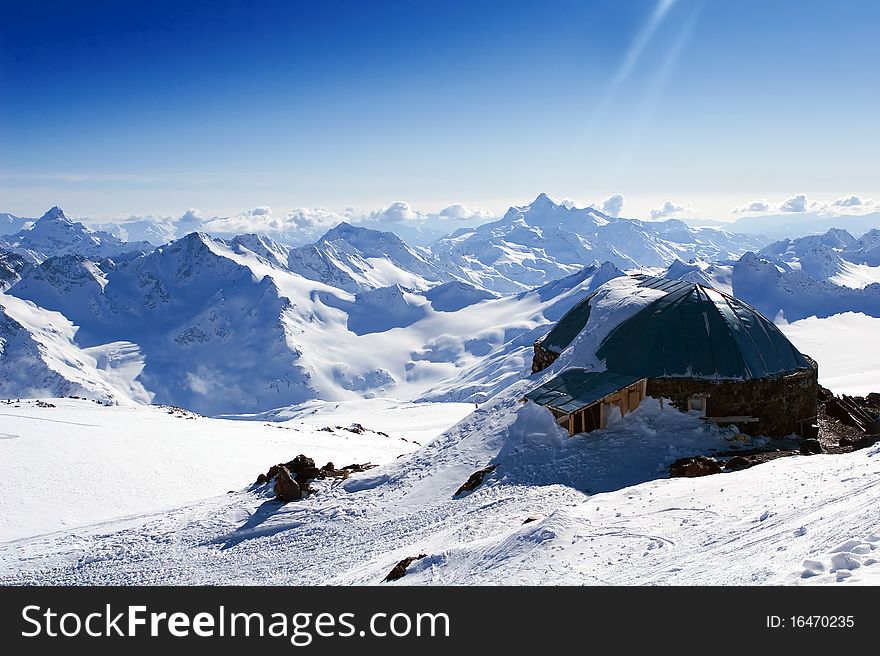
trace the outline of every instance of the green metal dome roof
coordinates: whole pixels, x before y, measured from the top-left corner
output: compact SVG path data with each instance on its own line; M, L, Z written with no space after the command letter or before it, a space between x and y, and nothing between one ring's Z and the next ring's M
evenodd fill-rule
M649 377L678 377L744 379L762 378L782 375L810 367L808 361L774 325L756 310L738 299L701 284L647 277L638 285L668 292L617 326L604 340L596 353L610 371Z

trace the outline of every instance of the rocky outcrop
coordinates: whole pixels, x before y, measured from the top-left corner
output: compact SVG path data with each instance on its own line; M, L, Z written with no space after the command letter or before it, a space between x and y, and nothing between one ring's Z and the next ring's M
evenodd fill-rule
M453 496L457 496L465 492L469 492L474 490L482 483L485 476L490 473L494 472L498 465L490 465L471 474L467 481L463 484L460 487Z
M420 554L416 556L410 556L398 562L385 578L382 580L385 582L396 580L402 578L407 572L408 567L417 560L427 557L427 554Z
M338 470L331 461L319 468L315 466L314 460L301 453L290 461L271 466L266 473L259 474L254 485L259 486L274 482L273 490L278 500L285 503L298 500L314 491L310 485L313 480L321 480L331 478L346 479L353 473L366 471L377 466L370 463L358 464L349 464Z
M677 460L670 465L670 478L675 477L698 477L720 473L722 472L722 467L720 463L713 458L702 456L696 456L694 457L684 458Z

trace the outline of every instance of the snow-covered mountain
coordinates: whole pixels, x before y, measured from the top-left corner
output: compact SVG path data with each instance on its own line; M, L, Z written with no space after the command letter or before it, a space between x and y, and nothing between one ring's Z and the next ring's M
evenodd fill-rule
M4 291L11 286L20 280L21 273L30 265L25 259L15 253L0 248L0 292Z
M622 273L611 264L585 269L567 279L514 296L503 297L461 281L436 284L425 277L437 273L429 260L390 234L343 226L307 252L323 256L335 275L327 277L332 284L305 277L281 265L295 253L263 237L243 236L226 242L197 232L139 257L120 261L90 259L82 255L56 255L25 271L7 293L61 315L76 328L69 338L80 350L101 354L98 367L113 377L117 389L134 397L186 407L207 414L263 411L316 398L329 400L393 394L399 398L440 397L446 400L482 400L528 370L531 344L539 332L595 286ZM402 278L406 284L377 285Z
M593 208L576 208L558 204L542 193L530 205L511 207L502 219L473 228L461 229L433 244L431 248L442 268L469 282L499 292L519 292L574 273L591 263L609 261L620 268L665 267L677 259L699 258L713 260L734 258L765 244L759 239L706 228L690 228L679 220L649 222L608 216Z
M766 316L775 320L792 322L811 316L826 317L845 312L855 312L873 316L880 316L880 283L873 283L857 288L837 284L827 277L814 277L804 270L779 264L774 258L747 252L733 267L732 280L734 294L752 305Z
M301 354L292 336L296 329L285 312L291 304L269 276L261 276L235 260L232 250L202 234L194 233L149 254L102 270L97 264L81 256L52 257L23 277L9 292L42 307L60 311L78 326L75 342L84 348L120 342L135 343L143 361L137 379L158 402L172 403L205 412L265 409L314 397L309 372L298 363Z
M16 233L25 228L33 219L19 217L9 213L0 213L0 236Z
M734 261L723 261L715 263L697 259L692 259L687 262L677 260L661 273L662 277L675 280L683 280L710 286L732 295L732 274Z
M874 282L880 282L880 230L869 231L859 240L844 229L831 229L825 234L778 241L771 244L759 251L759 255L769 258L784 270L798 270L817 280L826 280L842 286L857 288L861 288Z
M431 254L408 246L395 233L378 231L345 223L341 223L330 230L316 242L288 251L287 266L290 270L312 280L320 281L353 293L393 285L400 285L410 288L426 289L432 283L449 280L449 275L444 273L432 260Z
M127 243L109 233L101 231L91 231L82 224L69 219L57 205L48 211L30 227L0 238L0 247L18 254L30 261L37 264L54 255L77 254L92 258L107 258L124 254L148 252L155 247L148 242Z
M136 242L140 241L147 242L155 246L159 246L174 240L178 236L176 222L168 218L157 218L155 219L145 219L125 220L117 222L91 224L90 228L95 231L102 231L110 234L124 242Z

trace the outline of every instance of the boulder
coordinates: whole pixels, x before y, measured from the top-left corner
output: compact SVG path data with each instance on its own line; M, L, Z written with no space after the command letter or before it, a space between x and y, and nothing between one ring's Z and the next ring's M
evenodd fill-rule
M800 450L801 454L806 455L819 454L824 452L821 444L818 439L809 438L801 440L800 445Z
M754 464L748 459L743 456L735 456L724 462L724 469L730 471L737 471L751 467Z
M828 389L820 385L818 387L818 402L822 403L826 402L834 398L834 394Z
M278 466L278 473L275 479L274 491L277 498L283 502L288 502L298 500L302 498L302 491L300 486L285 465Z
M428 554L421 554L405 558L397 563L383 580L383 582L391 581L399 579L405 575L410 564L415 561L426 557Z
M713 458L702 456L694 456L696 457L684 458L677 460L670 465L670 477L697 477L721 473L722 469L721 464Z

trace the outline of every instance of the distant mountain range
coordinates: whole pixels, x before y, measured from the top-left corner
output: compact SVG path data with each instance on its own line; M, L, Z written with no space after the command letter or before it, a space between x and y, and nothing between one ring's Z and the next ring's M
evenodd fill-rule
M880 212L873 212L859 215L851 214L833 214L810 212L800 212L770 215L742 217L732 222L701 219L681 219L691 227L703 226L715 228L746 235L756 235L769 239L794 238L821 234L835 228L843 229L854 235L861 235L873 229L880 228Z
M316 398L333 399L394 394L397 398L480 401L528 373L531 343L571 306L601 284L636 267L701 281L732 291L769 316L791 321L811 313L851 310L872 313L878 307L878 230L857 239L844 231L766 245L762 240L712 229L692 229L681 221L645 222L610 217L593 209L568 208L542 195L528 205L511 208L502 219L479 227L462 229L428 247L411 247L394 233L341 223L310 244L293 248L260 233L220 238L196 232L157 247L145 241L128 242L105 231L93 231L56 208L0 241L0 393L1 397L75 394L120 403L156 402L183 406L206 414L259 412Z

